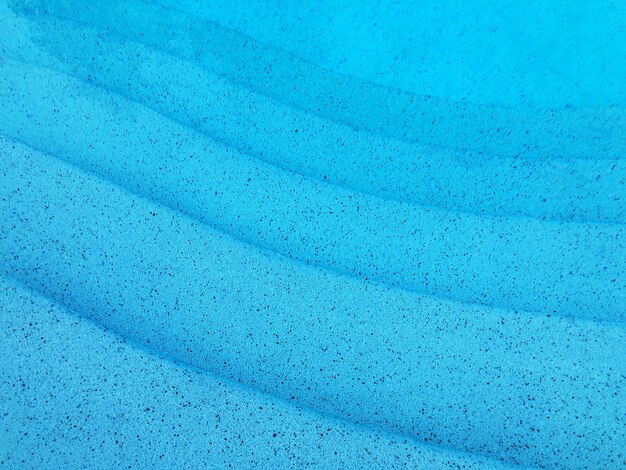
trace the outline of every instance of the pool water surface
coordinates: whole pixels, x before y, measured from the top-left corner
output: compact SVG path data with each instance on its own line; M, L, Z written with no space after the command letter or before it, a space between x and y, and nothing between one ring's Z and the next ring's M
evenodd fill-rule
M157 0L0 0L0 468L547 468L626 469L626 8L618 2L405 2L216 2Z

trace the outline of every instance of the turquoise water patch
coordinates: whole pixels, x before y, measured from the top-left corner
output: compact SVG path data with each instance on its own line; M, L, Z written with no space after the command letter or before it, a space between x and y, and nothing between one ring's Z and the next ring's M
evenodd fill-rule
M620 7L572 10L560 5L423 4L419 8L402 2L355 6L250 4L116 0L102 3L30 0L3 2L0 7L0 317L2 324L0 383L0 466L8 468L111 467L364 468L620 468L626 459L626 329L625 233L626 121L621 73Z

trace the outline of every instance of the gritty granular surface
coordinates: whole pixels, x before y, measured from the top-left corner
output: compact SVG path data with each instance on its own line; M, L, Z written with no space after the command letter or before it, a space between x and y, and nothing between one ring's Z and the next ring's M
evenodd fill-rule
M415 11L403 2L366 8L250 3L249 7L189 1L0 1L0 349L0 468L488 468L521 467L615 469L626 465L626 283L625 279L626 95L617 82L626 61L620 61L620 12L583 8L574 16L564 4L513 6L495 13L493 5L423 4Z

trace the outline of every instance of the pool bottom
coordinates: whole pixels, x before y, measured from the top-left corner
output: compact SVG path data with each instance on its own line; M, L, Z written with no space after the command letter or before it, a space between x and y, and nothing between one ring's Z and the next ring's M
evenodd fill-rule
M0 278L0 353L4 359L0 364L0 396L5 397L0 407L0 468L76 468L78 461L81 468L382 468L412 467L435 469L460 468L506 468L501 464L475 456L417 444L403 437L354 426L312 412L171 361L141 348L5 278Z

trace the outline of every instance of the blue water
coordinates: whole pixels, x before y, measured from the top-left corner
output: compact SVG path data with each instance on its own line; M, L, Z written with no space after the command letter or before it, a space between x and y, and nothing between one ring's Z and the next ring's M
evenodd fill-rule
M267 2L0 0L0 468L433 468L626 468L626 6L609 0L581 4L568 2Z

